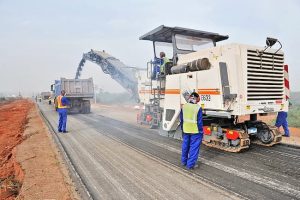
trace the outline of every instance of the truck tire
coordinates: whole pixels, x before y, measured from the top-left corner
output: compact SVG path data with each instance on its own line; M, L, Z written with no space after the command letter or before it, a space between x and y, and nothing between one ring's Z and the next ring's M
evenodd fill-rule
M81 114L85 114L85 108L83 104L82 107L80 111Z
M90 113L90 104L89 102L87 109L87 113Z
M90 101L83 101L82 103L82 107L81 112L82 114L86 114L90 113Z
M79 112L79 113L84 114L85 113L85 109L84 102L81 102L81 108Z
M86 104L86 112L87 114L90 113L90 108L91 104L90 106L90 101L87 101Z

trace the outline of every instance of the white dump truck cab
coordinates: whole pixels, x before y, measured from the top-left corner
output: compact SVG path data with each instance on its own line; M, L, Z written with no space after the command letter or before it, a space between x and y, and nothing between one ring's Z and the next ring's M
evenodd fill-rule
M281 135L276 128L265 123L257 120L257 114L264 115L276 112L287 112L288 108L288 73L288 66L284 64L284 54L281 50L281 44L277 39L267 38L266 47L259 47L250 45L236 44L217 45L215 43L228 39L226 35L177 27L161 26L140 37L140 40L149 40L153 42L154 52L154 61L148 62L148 80L143 80L147 85L140 89L140 94L148 93L150 98L147 104L150 109L156 107L158 119L156 125L166 131L166 135L181 139L181 133L178 129L179 125L179 115L182 105L186 103L189 93L196 91L200 96L200 104L203 112L204 132L203 142L208 145L228 151L236 152L249 147L250 141L267 146L273 145L281 141ZM166 49L171 47L171 54L167 54L170 62L164 66L163 70L157 70L158 66L162 66L162 61L157 56L160 43L164 45ZM239 123L239 117L250 114L250 119Z

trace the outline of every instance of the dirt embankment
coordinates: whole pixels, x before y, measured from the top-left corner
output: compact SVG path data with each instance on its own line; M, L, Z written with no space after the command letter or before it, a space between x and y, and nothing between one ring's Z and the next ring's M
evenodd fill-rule
M14 199L14 197L18 195L20 189L24 178L24 174L20 164L16 162L16 151L15 147L19 144L24 140L22 133L28 120L27 119L27 115L29 111L34 105L28 101L21 100L17 100L12 102L1 103L0 108L0 199Z
M18 100L1 104L0 105L0 191L0 200L5 199L9 200L14 199L60 199L64 200L75 199L79 199L71 180L68 175L66 168L62 165L62 161L48 131L41 118L36 107L33 102L26 100Z

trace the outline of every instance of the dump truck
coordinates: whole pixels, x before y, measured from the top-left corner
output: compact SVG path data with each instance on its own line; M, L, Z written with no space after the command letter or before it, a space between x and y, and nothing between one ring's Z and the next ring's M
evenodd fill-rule
M51 91L53 92L54 98L54 104L56 111L57 109L57 104L56 97L59 96L62 90L65 90L66 94L65 95L68 99L70 101L70 105L68 109L70 113L90 113L91 109L91 107L90 100L94 98L94 89L93 80L92 78L86 79L70 79L62 78L59 80L55 80L54 84L51 85Z
M138 117L138 122L149 124L151 128L159 128L162 135L182 140L179 117L181 106L187 102L189 94L196 91L200 96L200 102L203 112L204 135L203 143L208 146L231 152L239 152L250 147L250 142L265 146L273 146L282 140L281 134L275 126L269 125L257 119L257 115L266 115L283 111L288 112L289 89L288 66L284 61L284 53L281 49L282 45L278 39L266 38L266 46L256 46L236 43L219 45L216 43L229 39L228 35L178 27L169 27L162 25L140 37L140 40L147 40L153 43L154 58L148 62L146 70L135 70L127 77L130 68L117 59L103 51L92 50L84 55L77 69L76 76L79 77L85 61L89 60L99 65L105 73L109 74L119 82L128 80L125 86L134 96L138 96L143 108ZM158 70L162 62L159 56L160 51L164 51L171 62L166 63L163 71ZM240 120L246 116L250 116L248 120ZM124 68L128 71L123 73Z

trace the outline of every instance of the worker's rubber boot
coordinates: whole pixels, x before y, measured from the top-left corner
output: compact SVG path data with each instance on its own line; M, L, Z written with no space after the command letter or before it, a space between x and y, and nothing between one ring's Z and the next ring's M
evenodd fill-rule
M200 167L198 166L200 165L196 164L192 167L190 168L186 168L189 170L193 170Z
M286 135L284 134L281 136L286 137L290 137L290 135Z

